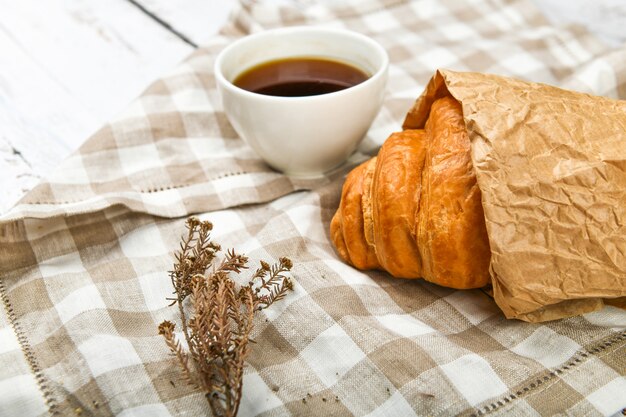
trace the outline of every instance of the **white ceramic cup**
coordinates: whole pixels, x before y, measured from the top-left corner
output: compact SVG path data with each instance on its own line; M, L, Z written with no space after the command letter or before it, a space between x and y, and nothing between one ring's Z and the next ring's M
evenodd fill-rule
M310 177L322 174L342 164L355 149L365 135L382 104L387 80L388 57L384 49L372 39L358 33L345 30L311 27L289 27L257 33L243 38L229 45L217 56L215 64L215 74L225 113L236 131L270 166L289 175ZM245 71L264 62L293 57L314 57L327 58L350 64L364 71L369 77L366 81L343 90L321 95L297 97L286 97L263 95L242 89L232 84L236 77Z

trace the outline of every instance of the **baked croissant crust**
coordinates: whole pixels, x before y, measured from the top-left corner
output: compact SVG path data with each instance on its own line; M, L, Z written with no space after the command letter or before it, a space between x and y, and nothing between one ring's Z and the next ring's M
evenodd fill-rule
M384 269L397 278L422 278L443 286L460 289L481 287L488 283L490 252L480 193L470 155L470 143L464 123L461 105L450 96L434 101L424 129L408 130L392 134L384 143L377 156L355 168L347 177L343 187L340 205L331 222L331 237L339 255L345 261L359 269Z

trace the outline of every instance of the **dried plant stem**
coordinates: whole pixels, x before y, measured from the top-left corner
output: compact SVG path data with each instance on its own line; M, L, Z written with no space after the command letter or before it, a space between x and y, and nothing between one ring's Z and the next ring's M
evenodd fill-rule
M227 251L225 258L209 271L220 247L210 241L211 223L191 218L187 222L188 233L182 239L173 269L170 274L175 296L171 300L178 305L182 329L188 350L184 350L174 333L175 324L167 320L160 324L159 331L181 367L184 380L204 391L212 412L216 416L232 417L237 414L242 394L242 384L244 364L250 349L249 343L256 313L283 298L292 287L292 281L285 275L293 267L289 258L282 258L273 266L263 261L246 286L239 287L230 277L231 273L239 274L247 268L248 258L231 250ZM189 305L185 308L185 299L189 299Z

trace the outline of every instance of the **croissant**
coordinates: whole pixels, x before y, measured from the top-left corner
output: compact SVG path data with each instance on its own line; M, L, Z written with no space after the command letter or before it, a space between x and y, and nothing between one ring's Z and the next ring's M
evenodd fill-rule
M451 97L444 97L434 102L424 129L406 130L392 134L384 143L377 156L363 163L350 172L345 181L339 207L331 222L330 228L331 238L340 257L346 262L360 269L382 269L399 278L422 278L443 286L461 289L482 287L489 282L490 250L479 189L470 155L470 141L464 124L461 104Z

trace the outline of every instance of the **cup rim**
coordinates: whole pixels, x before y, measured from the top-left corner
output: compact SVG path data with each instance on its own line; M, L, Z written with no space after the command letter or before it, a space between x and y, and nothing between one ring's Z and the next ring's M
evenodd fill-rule
M272 101L286 101L303 100L310 101L321 100L332 97L348 94L358 89L368 88L370 84L374 83L386 73L389 65L389 57L385 49L377 42L371 38L359 32L341 28L330 28L314 26L293 26L266 30L248 35L238 39L219 52L214 63L214 73L217 83L227 89L234 93L243 95L253 99L260 99ZM287 35L295 33L302 33L304 32L314 32L332 34L351 37L361 42L365 43L370 47L378 54L382 61L381 65L377 69L375 73L359 84L334 92L310 96L299 96L293 97L265 95L246 90L235 85L225 77L222 71L222 65L224 58L232 50L248 43L257 41L258 37L281 35Z

